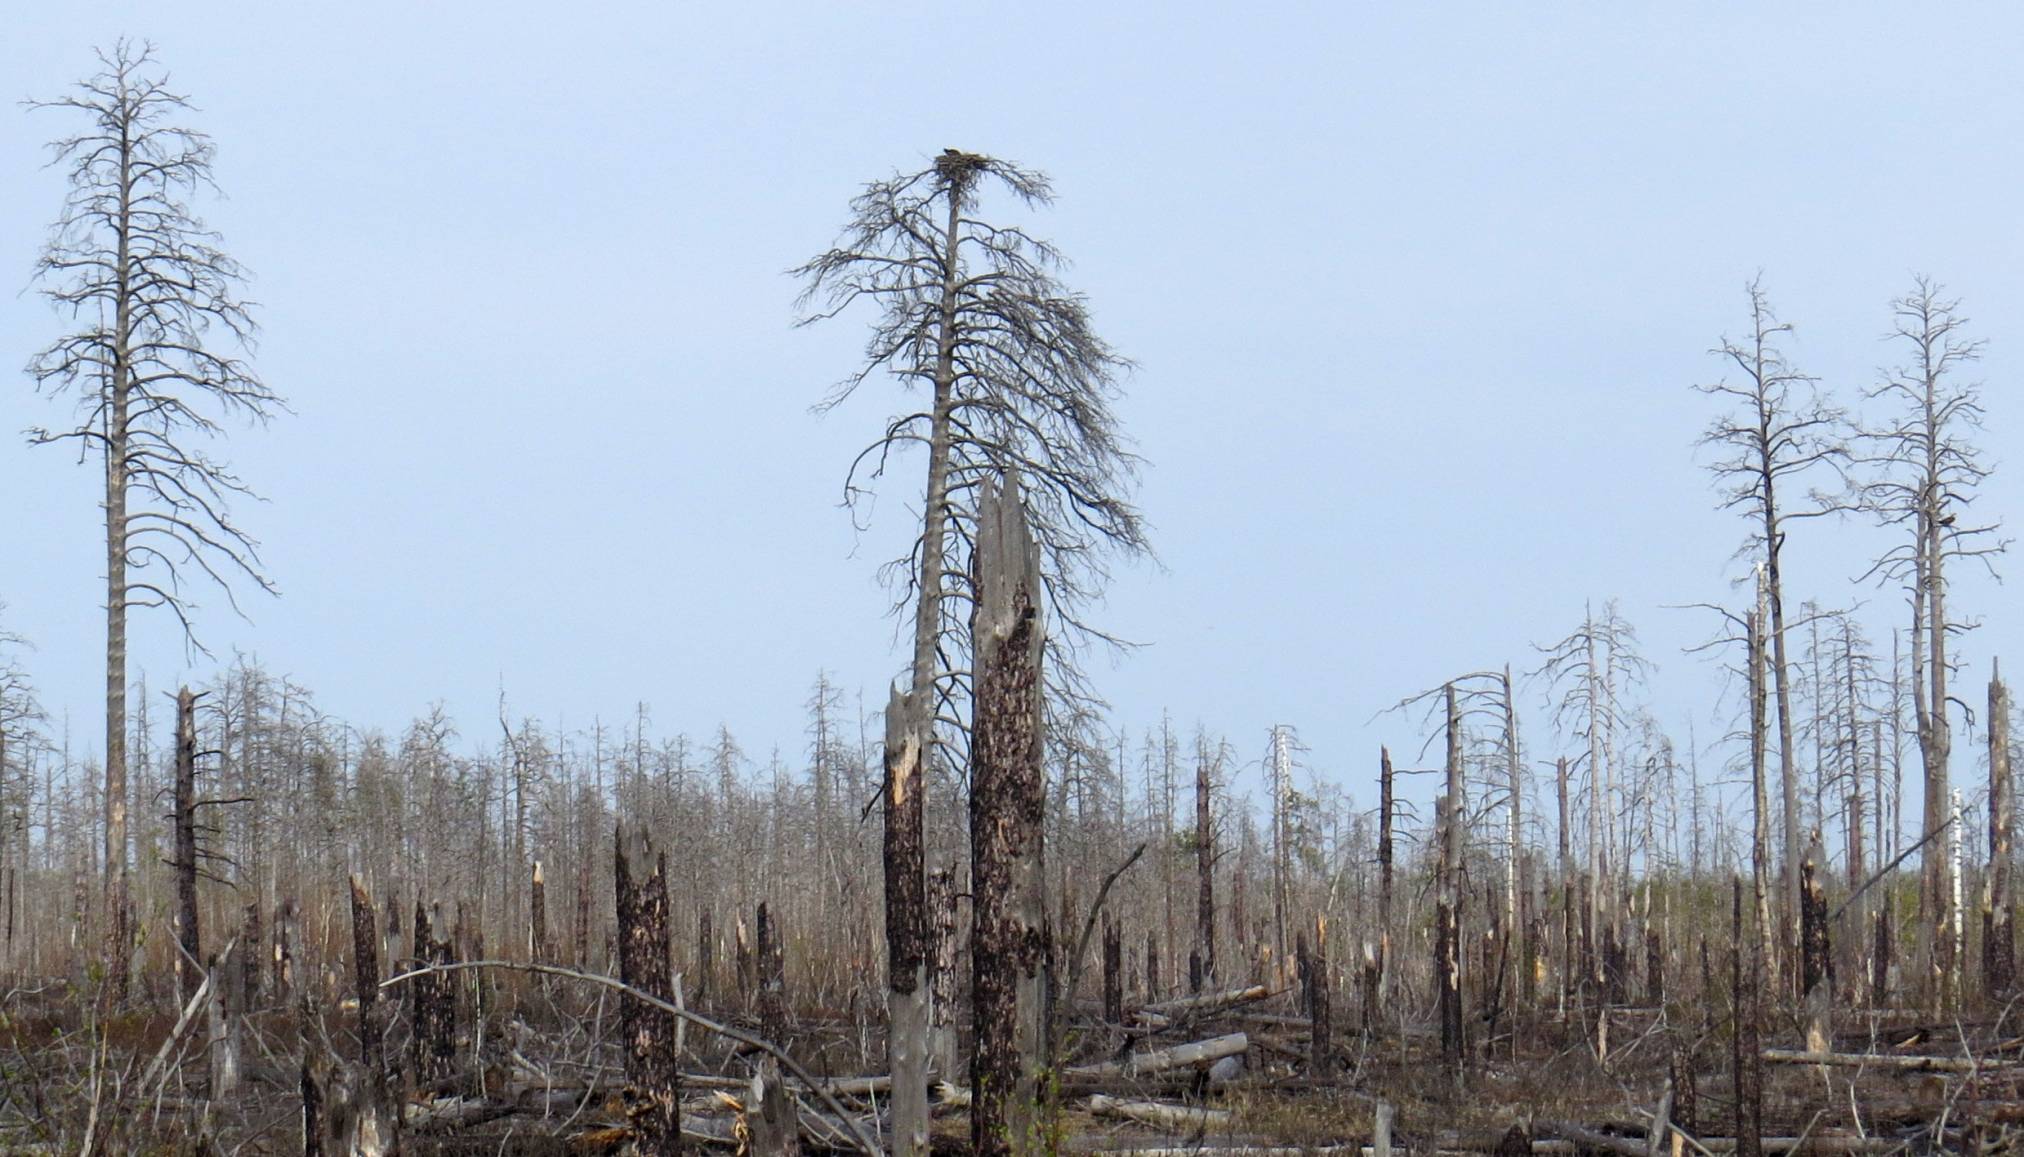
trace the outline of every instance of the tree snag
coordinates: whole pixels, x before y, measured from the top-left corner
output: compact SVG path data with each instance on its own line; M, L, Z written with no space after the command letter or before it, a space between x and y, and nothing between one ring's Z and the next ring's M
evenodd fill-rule
M1045 789L1041 719L1041 650L1039 551L1029 531L1016 476L999 481L988 476L982 481L975 558L972 646L977 666L973 699L970 820L973 892L972 992L975 1044L971 1068L973 1151L981 1157L1032 1153L1039 1145L1034 1109L1042 1042L1042 972L1047 955L1042 871Z
M679 1121L679 1073L675 1016L656 1006L626 995L620 1003L621 1031L625 1042L626 1114L634 1129L637 1151L647 1157L666 1157L681 1152ZM664 855L657 855L644 833L632 841L641 865L652 865L644 878L638 878L628 856L623 832L614 832L614 864L620 981L666 1003L673 999Z

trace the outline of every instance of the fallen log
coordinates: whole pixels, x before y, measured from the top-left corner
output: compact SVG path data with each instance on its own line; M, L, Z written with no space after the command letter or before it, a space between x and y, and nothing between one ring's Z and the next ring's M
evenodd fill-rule
M1265 985L1255 985L1240 989L1187 997L1146 1005L1138 1010L1141 1016L1148 1014L1170 1020L1175 1020L1204 1012L1262 1000L1273 994Z
M1087 1104L1092 1114L1120 1118L1160 1127L1200 1132L1215 1127L1227 1126L1234 1117L1229 1111L1166 1104L1161 1102L1124 1100L1100 1094L1089 1097Z
M2017 1062L1971 1058L1867 1053L1845 1053L1768 1049L1762 1052L1764 1061L1775 1063L1826 1065L1849 1067L1870 1067L1916 1072L1977 1072L2013 1064Z
M1074 1067L1067 1070L1068 1076L1133 1076L1177 1068L1207 1064L1227 1056L1240 1055L1249 1048L1249 1040L1245 1033L1239 1032L1150 1052L1135 1054L1121 1061Z

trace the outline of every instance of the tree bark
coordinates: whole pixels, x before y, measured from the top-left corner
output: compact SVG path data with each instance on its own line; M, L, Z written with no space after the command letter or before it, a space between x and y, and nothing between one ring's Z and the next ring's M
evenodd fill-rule
M2012 827L2015 803L2009 745L2010 699L1999 672L1993 665L1989 691L1987 726L1990 770L1989 849L1989 908L1984 941L1985 981L1990 997L2005 997L2015 985L2015 963L2014 904L2012 894Z
M177 955L175 971L180 999L187 1001L200 982L198 962L202 962L200 915L198 902L195 769L197 750L195 718L195 695L186 687L178 690L175 755L174 822L177 929L181 952Z
M1443 1059L1452 1065L1459 1065L1466 1051L1461 983L1460 882L1463 836L1463 775L1460 719L1454 685L1445 688L1447 744L1446 787L1441 808L1441 866L1437 905L1436 969Z
M675 1019L668 1011L626 995L620 1003L621 1030L625 1041L626 1115L634 1127L637 1151L649 1157L663 1157L681 1152L679 1071ZM657 854L643 833L634 843L641 865L652 865L644 879L637 876L621 832L614 835L614 863L619 959L622 982L660 1000L673 1001L665 854Z
M1199 957L1199 972L1190 975L1194 992L1213 985L1216 972L1216 937L1213 871L1215 851L1212 803L1211 763L1205 745L1198 747L1195 787L1195 841L1197 881L1198 885L1196 947ZM1149 994L1148 1000L1158 999Z
M971 851L972 871L972 1002L976 1038L971 1069L973 1151L981 1157L1038 1152L1040 1142L1034 1110L1041 1046L1042 974L1047 956L1042 869L1045 798L1040 710L1042 645L1038 551L1029 533L1016 478L1002 484L986 478L981 496L974 582L976 596L972 633L976 669L972 731Z
M884 767L884 875L887 952L888 1066L893 1078L893 1146L895 1157L920 1157L928 1148L928 936L923 835L922 755L925 744L922 697L892 688L885 714Z

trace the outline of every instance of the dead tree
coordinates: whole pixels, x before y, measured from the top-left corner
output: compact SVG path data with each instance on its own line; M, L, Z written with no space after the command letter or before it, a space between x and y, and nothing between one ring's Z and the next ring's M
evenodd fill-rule
M1042 972L1047 957L1043 868L1045 793L1041 717L1041 656L1045 638L1040 615L1040 555L1029 529L1016 476L1007 476L1002 483L986 477L980 494L971 649L977 662L971 735L972 996L975 1043L971 1068L973 1150L982 1157L1036 1152L1040 1140L1033 1111L1042 1046Z
M1191 967L1191 990L1198 992L1205 986L1213 987L1216 970L1216 943L1214 875L1215 845L1212 804L1212 766L1206 738L1200 738L1197 747L1197 769L1195 783L1195 842L1197 885L1197 914L1196 945L1198 968Z
M384 1045L385 1021L381 1011L379 949L372 898L356 874L350 877L354 967L362 1076L354 1093L356 1103L346 1107L363 1152L392 1152L396 1146L397 1118Z
M893 1142L895 1157L919 1157L928 1147L928 915L926 911L922 763L925 721L923 699L893 687L885 714L884 777L884 890L888 964L888 1065L892 1076Z
M1333 1072L1332 1012L1327 943L1327 922L1325 916L1316 919L1316 940L1308 959L1307 974L1308 991L1307 996L1311 1027L1309 1070L1315 1077L1326 1077Z
M712 911L706 903L698 915L698 935L694 997L697 1007L707 1007L712 986L712 978L716 969L715 962L716 943L712 923Z
M1808 1051L1827 1052L1832 1044L1829 1026L1832 1002L1832 965L1826 900L1819 878L1817 856L1810 854L1803 860L1800 923L1801 989Z
M454 1075L457 1013L457 979L449 972L433 972L418 976L409 985L412 1062L418 1087L435 1090ZM413 956L417 967L449 964L456 959L452 937L437 932L442 916L438 910L434 920L418 896L414 910Z
M1459 1065L1466 1051L1461 982L1461 877L1464 823L1463 810L1463 759L1459 712L1453 683L1445 688L1447 745L1445 793L1440 806L1441 857L1436 914L1437 929L1434 968L1437 984L1443 1058L1451 1065Z
M620 1003L621 1032L625 1043L626 1115L634 1128L637 1152L655 1157L681 1152L679 1069L675 1017L664 1009L627 995ZM622 831L614 834L614 870L621 982L665 1003L673 1001L665 854L657 855L646 835L639 835L635 846L641 865L652 865L642 879L628 858Z
M1988 472L1970 438L1983 419L1978 386L1956 376L1980 357L1983 342L1964 337L1965 319L1937 283L1921 276L1909 294L1892 302L1895 337L1907 354L1906 363L1885 373L1868 397L1895 403L1898 411L1861 433L1862 463L1873 472L1859 486L1859 501L1883 522L1905 532L1898 545L1879 559L1870 574L1905 587L1911 604L1910 643L1913 717L1924 771L1923 840L1934 840L1953 815L1950 784L1949 641L1965 625L1950 618L1947 602L1947 563L1970 558L1993 570L1993 557L2007 547L1995 524L1974 519L1971 504ZM1938 1006L1950 1005L1958 992L1959 963L1954 954L1961 927L1951 856L1923 855L1920 935L1933 979L1929 995Z
M1760 1033L1763 942L1755 927L1747 928L1743 919L1742 880L1735 879L1732 886L1732 991L1733 995L1732 1070L1734 1084L1736 1152L1743 1157L1762 1157L1763 1070Z
M30 105L81 116L80 130L53 143L54 162L69 164L69 194L36 267L42 290L72 329L33 357L28 370L43 393L75 395L79 420L68 428L31 430L32 444L70 443L104 463L106 660L104 901L112 992L122 998L130 974L132 943L127 771L128 609L166 606L193 642L187 584L201 575L231 594L229 580L240 579L269 592L254 542L233 518L229 500L250 494L246 484L207 453L205 445L229 419L263 422L286 406L232 350L246 348L256 325L238 292L245 275L187 203L194 192L211 187L214 146L207 135L176 123L192 106L170 87L149 46L122 40L98 56L103 69L64 97Z
M2014 906L2011 891L2012 826L2015 800L2009 745L2010 700L1997 666L1993 662L1988 697L1987 727L1990 774L1988 898L1984 921L1984 974L1987 991L1993 997L2004 997L2013 988L2015 976Z
M1103 975L1103 1015L1107 1024L1121 1025L1124 1019L1123 960L1121 932L1116 921L1107 914L1103 918L1102 947Z
M546 963L549 957L548 924L546 910L546 892L543 863L538 859L533 862L529 896L529 959L536 963Z
M196 764L198 756L195 717L196 695L186 687L178 690L174 765L173 814L178 937L181 948L175 967L179 996L186 1001L197 987L199 962L203 960L197 887L198 875Z
M757 943L758 991L757 1006L763 1035L769 1040L784 1045L787 1039L787 997L785 985L784 953L778 920L767 903L762 901L757 908L756 931Z
M1367 1030L1375 1030L1381 1021L1384 1002L1388 996L1394 888L1394 773L1388 747L1380 747L1380 798L1377 847L1376 851L1379 882L1378 911L1378 934L1375 955L1375 981L1372 987L1375 1001L1367 1001L1365 1024Z
M1713 420L1700 441L1722 455L1710 464L1724 508L1740 512L1750 523L1746 544L1767 588L1770 685L1775 695L1780 786L1783 800L1782 868L1786 927L1796 934L1800 897L1801 828L1783 594L1783 554L1790 522L1822 514L1821 508L1793 509L1786 491L1811 472L1846 458L1848 448L1836 436L1842 416L1820 398L1814 378L1791 367L1778 345L1793 327L1777 319L1759 277L1746 284L1751 328L1742 340L1725 339L1712 353L1741 373L1741 379L1696 387L1731 404L1735 408Z

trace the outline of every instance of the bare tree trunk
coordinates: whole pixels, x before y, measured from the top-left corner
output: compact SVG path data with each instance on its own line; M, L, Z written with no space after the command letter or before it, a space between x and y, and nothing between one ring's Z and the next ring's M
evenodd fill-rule
M1103 993L1103 1016L1107 1024L1119 1025L1123 1024L1123 968L1121 932L1115 920L1107 914L1103 917L1102 934Z
M354 964L362 1077L357 1108L359 1149L364 1152L396 1152L397 1119L391 1090L384 1041L385 1024L380 1009L378 942L372 898L355 874L350 879Z
M1163 999L1166 994L1163 984L1159 946L1156 934L1148 930L1145 961L1146 1001L1150 1003Z
M758 1008L764 1038L785 1048L788 1030L788 1015L784 968L784 954L778 919L765 901L757 907L757 948L759 979Z
M1381 1017L1382 1007L1389 995L1389 979L1393 917L1394 867L1393 825L1394 806L1394 774L1388 748L1381 747L1380 770L1380 800L1377 854L1379 881L1378 925L1379 929L1376 955L1378 1016L1371 1019L1371 1028Z
M548 926L546 908L546 892L543 862L537 859L533 862L529 895L529 959L537 963L545 963L549 957Z
M1329 973L1327 942L1327 922L1324 916L1316 920L1316 941L1309 958L1307 972L1309 1013L1311 1025L1309 1071L1314 1077L1326 1077L1332 1073L1334 1062L1332 1036L1331 979Z
M1191 976L1191 983L1198 992L1204 986L1213 987L1216 970L1216 938L1213 872L1215 849L1212 803L1211 763L1205 745L1198 746L1195 791L1196 866L1198 882L1196 947L1199 954L1199 975Z
M2015 943L2011 886L2011 839L2015 802L2009 746L2010 695L1992 663L1987 719L1990 775L1989 828L1990 832L1989 899L1984 941L1985 981L1990 996L2000 998L2010 993L2015 981Z
M432 1091L452 1076L455 1071L457 978L452 973L440 972L416 977L409 985L412 1060L417 1086ZM438 966L453 962L456 957L450 936L439 935L436 927L441 921L440 908L433 919L418 894L414 910L413 931L413 957L418 966Z
M1040 710L1042 644L1038 551L1028 531L1017 481L1008 477L1003 488L986 478L980 500L972 632L976 671L973 701L971 821L972 903L972 1003L976 1038L971 1070L973 1151L981 1157L1037 1152L1041 1144L1034 1115L1037 1069L1041 1061L1042 973L1047 955L1042 869L1045 791Z
M1437 922L1436 963L1443 1058L1452 1065L1459 1065L1466 1050L1461 986L1460 883L1463 831L1463 774L1459 711L1453 684L1445 688L1447 741L1446 786L1440 813L1442 846L1436 918Z
M1517 935L1524 926L1520 903L1520 868L1523 844L1522 824L1523 794L1522 764L1518 743L1518 729L1510 670L1507 663L1502 673L1501 684L1505 715L1505 744L1507 791L1508 844L1505 887L1504 950L1508 957L1510 938ZM1521 981L1519 972L1529 973L1529 958L1518 968L1505 970L1510 974L1508 990L1512 1007L1523 1008L1529 985Z
M695 1001L698 1006L707 1007L716 968L716 943L710 906L705 904L698 916L698 943L695 988Z
M1802 862L1802 884L1800 917L1801 988L1808 1051L1825 1052L1831 1048L1832 976L1827 906L1814 857L1809 856Z
M888 960L888 1065L892 1076L893 1150L896 1157L920 1157L928 1149L928 922L923 835L922 764L925 727L921 697L892 688L885 714L884 862L885 914Z
M1584 974L1577 941L1577 901L1575 877L1571 855L1568 767L1566 757L1556 760L1556 783L1558 810L1558 859L1562 894L1560 939L1562 952L1562 981L1559 987L1559 1006L1564 1015L1569 997L1575 993L1580 979Z
M681 1151L679 1070L675 1018L665 1010L625 996L620 1003L621 1028L626 1045L626 1115L634 1127L637 1152L650 1157L677 1154ZM649 995L671 1003L674 997L670 956L665 854L657 854L643 833L634 844L642 865L652 865L644 878L636 877L622 833L614 833L614 868L621 981Z
M181 952L177 955L175 971L180 999L187 1001L200 982L198 971L202 960L200 918L197 887L196 789L195 784L196 745L195 706L196 696L186 687L178 690L175 757L174 820L177 929Z
M1762 942L1755 929L1747 929L1743 918L1742 885L1739 878L1733 882L1732 907L1734 1028L1733 1033L1732 1068L1734 1083L1736 1152L1743 1157L1761 1157L1763 1075L1759 1029L1760 1017Z

